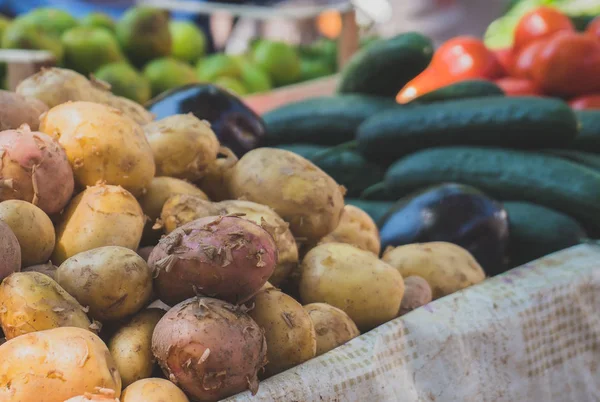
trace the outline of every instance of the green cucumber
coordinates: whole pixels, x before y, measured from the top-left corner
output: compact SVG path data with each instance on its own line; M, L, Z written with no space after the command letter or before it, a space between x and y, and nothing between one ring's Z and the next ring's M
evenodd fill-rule
M576 149L588 152L600 153L600 110L582 110L574 112L579 122L580 128L579 133L570 144L570 148Z
M519 266L555 252L580 244L587 235L584 229L576 220L565 214L539 205L523 202L505 202L504 206L509 218L510 230L509 259L512 267Z
M487 97L457 100L426 105L416 105L382 112L366 120L358 129L356 142L357 150L369 160L386 161L393 161L403 156L422 149L443 146L466 145L500 147L523 149L542 148L559 148L571 142L578 133L578 124L572 109L564 102L558 99L530 97Z
M266 113L262 117L266 126L265 146L274 145L300 143L306 143L322 145L336 145L354 139L356 131L359 125L370 116L391 108L400 107L392 100L369 96L353 95L340 95L336 96L311 98L303 101L292 103Z
M389 210L393 207L394 203L385 201L372 201L357 199L345 199L345 204L352 205L361 209L369 215L374 221L374 222L379 223L383 217L387 214Z
M476 79L472 80L467 80L458 82L441 88L424 94L411 101L410 104L427 104L437 102L478 97L497 96L503 96L504 92L500 87L491 81L480 79Z
M295 153L304 157L309 160L315 160L315 164L329 175L338 183L346 187L347 191L347 196L351 197L360 195L363 190L383 179L384 172L382 168L368 161L361 155L352 151L347 151L341 152L316 160L316 157L330 148L324 146L301 144L292 144L276 146L275 148L284 149Z
M337 89L338 93L355 93L395 98L398 92L411 80L419 74L429 65L434 51L432 41L420 33L408 32L391 38L375 42L357 52L343 69Z
M398 161L389 168L385 176L386 193L392 201L421 187L447 182L454 182L473 186L500 200L517 199L534 203L562 212L575 218L588 227L596 229L600 228L600 172L554 156L536 153L494 148L472 147L442 147L417 152Z
M593 169L600 172L600 155L593 153L581 151L568 149L550 149L546 150L543 150L543 152L563 158Z

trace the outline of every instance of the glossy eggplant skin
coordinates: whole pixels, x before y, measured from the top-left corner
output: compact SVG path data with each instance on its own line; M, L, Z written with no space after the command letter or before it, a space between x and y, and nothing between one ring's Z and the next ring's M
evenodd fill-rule
M145 107L154 114L156 119L160 119L177 114L184 114L191 113L200 119L207 120L211 125L221 144L229 148L239 157L258 146L259 142L265 137L266 128L262 118L251 109L238 97L232 93L215 85L202 83L203 84L191 84L170 90L149 101Z
M509 225L508 216L502 204L490 198L480 191L470 186L448 183L422 190L398 201L380 221L380 232L382 248L422 242L443 241L456 244L468 250L481 265L489 276L497 275L507 270L506 257L509 239Z

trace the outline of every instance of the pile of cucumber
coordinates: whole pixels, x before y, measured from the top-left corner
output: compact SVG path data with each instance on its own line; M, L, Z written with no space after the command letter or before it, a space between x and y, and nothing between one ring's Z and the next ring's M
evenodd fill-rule
M395 94L427 66L433 54L431 42L420 34L411 33L376 42L359 52L342 72L337 94L293 103L267 113L263 116L268 132L264 145L293 151L311 160L348 189L348 203L361 207L378 221L393 203L418 189L449 182L470 185L503 202L521 202L540 207L529 212L522 210L510 217L512 226L531 235L548 228L548 223L561 216L556 228L559 233L564 217L583 227L589 236L600 236L600 111L574 111L561 99L534 97L507 97L494 83L482 80L464 81L422 96L405 106L395 103ZM556 245L547 250L556 252Z

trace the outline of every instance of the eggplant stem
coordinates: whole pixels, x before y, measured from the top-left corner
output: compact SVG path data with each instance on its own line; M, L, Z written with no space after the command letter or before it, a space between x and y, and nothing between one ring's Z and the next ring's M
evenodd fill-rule
M369 199L369 197L378 192L386 189L386 185L385 181L381 181L368 187L361 193L360 198L361 199Z
M322 161L328 157L345 151L353 150L357 149L358 145L357 140L353 140L338 145L323 151L319 153L310 160L316 164Z

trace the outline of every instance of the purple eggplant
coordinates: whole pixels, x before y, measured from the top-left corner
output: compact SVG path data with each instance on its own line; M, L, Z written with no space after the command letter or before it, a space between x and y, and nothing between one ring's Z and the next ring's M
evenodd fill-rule
M397 202L379 222L382 248L422 242L442 241L456 244L468 250L477 260L489 276L503 272L507 269L506 256L509 238L509 224L507 214L502 204L490 198L480 191L470 186L450 183L426 189L406 197Z
M209 84L189 84L166 92L149 101L145 107L159 119L176 114L192 113L200 119L207 120L211 125L221 144L229 148L239 157L258 146L259 142L265 137L266 129L263 120L239 98L234 94L215 85Z

